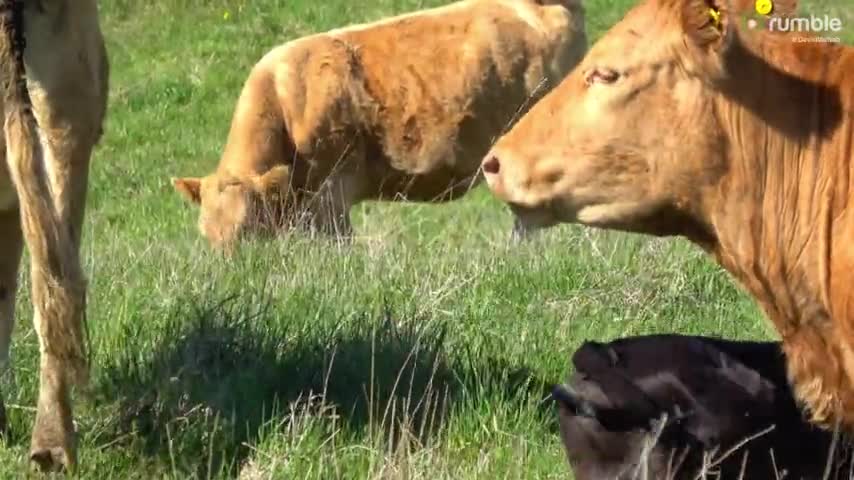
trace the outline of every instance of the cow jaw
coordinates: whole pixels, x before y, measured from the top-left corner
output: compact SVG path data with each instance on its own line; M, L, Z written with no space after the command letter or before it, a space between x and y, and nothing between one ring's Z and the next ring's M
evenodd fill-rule
M592 226L615 226L627 220L638 216L638 212L649 210L647 204L640 202L617 202L609 204L592 205L579 209L576 222Z

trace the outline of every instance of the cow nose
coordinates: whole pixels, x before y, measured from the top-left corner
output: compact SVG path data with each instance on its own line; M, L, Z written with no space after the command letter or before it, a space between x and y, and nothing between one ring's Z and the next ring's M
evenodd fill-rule
M482 168L485 174L492 175L497 175L500 171L500 162L498 158L495 154L489 154L482 164Z

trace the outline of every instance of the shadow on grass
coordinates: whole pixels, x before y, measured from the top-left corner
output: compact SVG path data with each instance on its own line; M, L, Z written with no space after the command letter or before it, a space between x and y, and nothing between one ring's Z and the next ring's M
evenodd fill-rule
M180 476L235 475L266 425L282 425L294 405L319 404L325 411L334 410L334 416L352 432L371 435L382 431L382 442L395 442L395 432L403 431L423 442L440 431L455 400L484 394L520 400L535 395L546 395L548 385L534 378L527 368L511 368L502 362L476 358L470 351L454 354L452 362L445 353L445 330L427 319L411 318L399 323L388 309L346 321L346 327L330 326L330 322L317 322L318 327L302 319L275 318L268 301L257 307L233 297L214 305L198 307L172 315L166 328L159 327L157 337L137 325L122 333L125 344L119 357L101 360L105 364L97 390L96 403L107 408L119 404L115 433L110 434L112 445L132 443L146 455L161 457Z

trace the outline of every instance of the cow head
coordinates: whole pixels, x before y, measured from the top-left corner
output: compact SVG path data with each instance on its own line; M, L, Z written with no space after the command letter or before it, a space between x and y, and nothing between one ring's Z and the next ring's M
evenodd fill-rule
M203 236L207 238L214 248L227 248L245 231L274 227L283 209L285 198L281 193L287 189L289 177L289 167L279 165L262 174L241 177L216 173L201 178L189 177L171 179L175 189L191 202L201 207L198 226Z
M744 54L744 39L739 26L740 12L753 5L753 1L713 0L645 0L630 11L592 47L584 59L558 86L533 107L508 133L501 137L481 165L493 194L506 202L528 226L543 227L562 222L578 222L587 225L661 235L681 234L709 240L710 230L705 213L729 167L727 140L716 109L732 71Z

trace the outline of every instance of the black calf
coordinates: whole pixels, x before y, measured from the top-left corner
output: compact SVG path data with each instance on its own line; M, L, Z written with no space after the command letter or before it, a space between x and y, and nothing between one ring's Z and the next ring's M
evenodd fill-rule
M606 344L587 342L576 351L572 359L576 371L568 385L555 386L553 395L558 405L561 436L576 480L633 479L787 479L851 479L849 443L838 437L829 476L824 476L834 438L833 432L823 431L806 422L787 383L783 353L778 342L740 342L702 337L671 335L656 335L621 339Z

